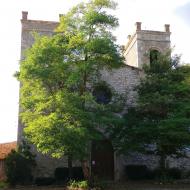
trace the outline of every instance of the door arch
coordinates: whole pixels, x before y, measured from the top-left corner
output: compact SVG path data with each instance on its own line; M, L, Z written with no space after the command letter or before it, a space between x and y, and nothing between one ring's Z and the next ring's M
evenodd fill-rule
M114 152L113 147L110 141L108 140L100 140L98 141L94 141L92 142L91 155L91 173L93 177L102 179L107 180L114 180Z
M160 54L160 53L161 52L156 49L151 49L150 52L150 66L151 66L157 62L159 58Z

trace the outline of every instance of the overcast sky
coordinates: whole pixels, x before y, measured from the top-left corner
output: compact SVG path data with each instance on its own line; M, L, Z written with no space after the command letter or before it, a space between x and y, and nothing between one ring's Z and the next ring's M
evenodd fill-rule
M61 13L66 13L69 8L81 1L79 0L19 0L2 0L0 3L0 24L1 28L0 33L0 87L1 91L0 96L0 142L7 142L16 140L17 134L18 100L18 94L19 84L13 76L14 72L18 69L19 65L20 51L21 23L20 25L21 13L23 11L29 11L28 19L58 21L59 15ZM114 32L118 39L118 44L126 44L127 40L127 35L133 33L135 29L134 24L137 21L142 22L142 29L164 31L164 24L170 24L172 34L171 36L172 46L175 46L175 52L182 55L182 62L190 62L190 53L189 49L190 39L190 0L117 0L118 4L118 9L114 12L119 19L120 23L120 27Z

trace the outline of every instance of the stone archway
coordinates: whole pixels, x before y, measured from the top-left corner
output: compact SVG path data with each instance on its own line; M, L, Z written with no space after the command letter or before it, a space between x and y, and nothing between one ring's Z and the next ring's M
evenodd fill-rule
M160 53L161 52L156 49L151 49L150 52L150 57L149 55L150 59L150 66L154 64L156 61L157 63Z

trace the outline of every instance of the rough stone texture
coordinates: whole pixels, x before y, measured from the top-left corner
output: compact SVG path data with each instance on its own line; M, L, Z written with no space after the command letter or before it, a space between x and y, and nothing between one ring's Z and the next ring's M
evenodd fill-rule
M24 58L24 54L25 50L31 47L34 42L33 33L36 32L41 35L45 35L49 36L53 35L54 31L54 30L58 24L58 22L41 21L35 20L27 20L27 19L26 15L22 15L25 17L21 20L22 27L21 46L21 60L25 59ZM32 151L36 156L36 160L37 166L34 172L35 177L43 177L52 176L53 178L55 168L60 167L66 167L67 165L67 158L65 157L61 159L53 159L49 156L40 154L42 153L37 152L34 146L30 146ZM23 130L24 126L19 119L18 130L18 135L17 139L19 144L22 142L23 138ZM20 110L21 112L21 107Z
M158 165L158 158L154 156L149 155L145 155L138 153L134 153L132 154L127 156L125 155L118 155L117 158L117 162L115 166L117 169L115 173L116 174L116 180L122 179L125 178L125 166L128 165L145 165L149 168L153 169L157 167Z
M124 169L126 165L134 164L139 165L146 165L148 168L153 169L159 167L159 157L157 156L150 155L146 155L139 153L133 153L133 154L126 156L122 155L118 156L118 163L117 163L119 166L119 178L116 179L122 179L124 176ZM190 153L188 150L187 155L187 157L181 158L174 158L168 157L166 160L166 166L170 168L177 168L181 169L182 173L185 174L185 173L190 171Z
M126 65L119 69L115 69L107 71L105 70L102 71L102 79L110 84L115 90L117 92L121 94L127 94L127 99L126 106L135 105L135 99L137 95L134 89L139 80L140 74L142 72L140 69ZM24 59L24 54L25 50L32 46L34 39L32 33L36 32L42 35L46 35L51 36L55 28L59 24L56 22L41 21L31 20L27 20L27 17L24 13L24 19L21 20L22 25L21 52L21 59ZM62 160L57 159L53 159L46 155L46 156L42 155L41 153L37 152L34 146L32 146L32 152L36 154L36 158L37 166L34 172L34 176L53 176L54 171L56 167L60 167L67 166L67 159L65 156ZM122 170L123 166L120 161L119 157L115 156L115 178L120 179L120 171ZM23 136L23 129L24 127L19 120L18 135L18 142L21 143ZM133 51L136 52L135 48Z
M21 20L22 27L21 42L21 59L23 59L24 55L24 50L29 49L27 48L31 47L34 42L33 33L36 32L41 35L45 35L49 36L53 35L55 29L58 24L58 22L43 21L31 20Z
M31 20L27 20L27 12L23 12L23 17L21 21L22 28L21 39L21 62L24 58L24 56L25 50L26 50L31 47L34 42L33 33L36 32L39 34L43 35L47 35L49 36L53 35L54 31L54 30L58 24L58 22L43 21ZM22 143L21 142L23 138L23 126L20 120L19 119L18 126L18 135L17 137L18 143ZM19 113L21 110L21 108L18 109L20 109Z
M31 149L34 154L36 154L36 158L35 159L37 164L33 172L33 175L36 177L54 177L54 174L55 168L62 167L67 167L67 158L66 156L60 159L50 157L49 155L44 155L38 152L37 152L36 148L32 147L34 148Z
M137 95L136 91L133 89L136 87L139 82L140 77L143 76L142 70L141 70L137 68L126 65L122 67L122 68L110 70L104 70L101 72L102 76L101 78L102 80L107 82L117 93L126 95L127 96L126 101L126 108L135 105L135 102ZM118 180L123 178L124 174L124 170L126 163L127 158L125 156L121 155L120 156L115 153L114 156L114 176L115 180Z
M137 85L139 82L139 80L142 75L142 71L139 69L127 65L118 69L114 69L110 71L103 70L102 73L102 80L106 81L109 85L113 87L116 92L120 94L126 94L127 96L127 100L126 104L127 106L131 106L135 104L135 102L137 94L134 89Z
M130 38L125 48L125 53L124 53L126 60L126 64L136 67L141 68L144 63L149 64L149 53L151 49L153 49L157 50L162 53L163 53L169 50L170 48L170 32L168 28L167 28L165 32L158 31L142 30L138 27L135 34Z
M138 67L141 68L144 63L149 63L149 52L151 49L155 49L162 53L163 53L169 50L170 46L170 33L166 32L150 31L138 31L137 33L137 37L138 55Z
M170 34L169 25L166 26L165 32L141 30L141 23L137 23L137 29L134 35L129 37L129 41L125 48L125 52L124 55L126 59L126 65L119 69L107 70L102 70L101 75L102 80L106 81L109 85L113 87L116 92L127 95L126 103L126 107L135 105L137 94L133 88L139 83L139 79L144 76L141 69L143 63L149 63L149 59L146 55L150 49L155 49L161 52L165 52L170 46ZM53 35L55 29L59 22L28 20L27 16L27 12L23 12L23 17L21 21L22 25L21 60L24 59L24 51L30 47L31 47L34 42L32 34L34 31L42 35ZM115 152L114 159L114 163L115 179L121 179L124 175L124 169L125 165L130 164L145 164L151 168L157 167L158 163L158 158L151 156L147 156L140 154L135 154L128 156L124 156L122 155L118 156ZM35 147L32 145L32 150L36 155L37 166L35 172L34 170L34 175L39 177L42 176L53 176L54 171L56 167L63 167L67 166L67 158L65 157L61 159L53 159L48 156L45 156L36 151ZM173 167L178 167L182 168L185 167L190 169L190 163L188 158L178 160L176 159L171 159L170 166ZM23 136L23 129L24 127L19 120L18 133L18 143L21 143ZM76 165L80 165L77 162Z

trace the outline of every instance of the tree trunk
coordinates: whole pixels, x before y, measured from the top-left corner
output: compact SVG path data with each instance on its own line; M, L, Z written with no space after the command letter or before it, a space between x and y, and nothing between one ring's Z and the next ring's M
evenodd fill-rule
M72 174L72 155L70 153L68 156L68 165L69 175L69 179L72 179L73 175Z
M90 179L90 172L88 164L88 161L87 160L83 160L82 163L82 168L84 176L84 177L88 182Z

